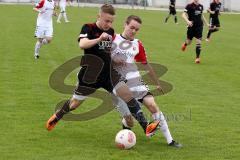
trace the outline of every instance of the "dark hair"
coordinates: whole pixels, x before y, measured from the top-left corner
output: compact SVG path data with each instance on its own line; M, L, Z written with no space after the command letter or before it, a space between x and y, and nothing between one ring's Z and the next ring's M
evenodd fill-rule
M105 4L100 7L100 12L107 13L111 15L115 15L115 11L114 7L110 4Z
M140 17L135 15L132 15L128 16L125 22L128 24L132 21L130 20L134 20L141 24L142 24L142 21Z

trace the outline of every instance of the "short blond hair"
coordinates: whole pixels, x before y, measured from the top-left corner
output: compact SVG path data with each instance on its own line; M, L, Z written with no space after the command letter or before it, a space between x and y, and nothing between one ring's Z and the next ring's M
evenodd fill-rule
M111 15L115 15L115 11L114 7L110 4L103 4L100 8L100 13L103 12L103 13L107 13Z

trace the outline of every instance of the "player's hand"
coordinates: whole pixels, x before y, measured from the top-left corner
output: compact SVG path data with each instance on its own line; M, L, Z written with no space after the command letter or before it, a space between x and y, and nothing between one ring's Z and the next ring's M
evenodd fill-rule
M187 21L187 23L188 27L192 27L193 26L193 22L191 21Z
M157 90L160 90L158 91L162 92L162 94L165 94L161 86L159 85L156 86Z
M101 41L109 39L109 38L112 36L106 33L104 31L99 38L100 40Z

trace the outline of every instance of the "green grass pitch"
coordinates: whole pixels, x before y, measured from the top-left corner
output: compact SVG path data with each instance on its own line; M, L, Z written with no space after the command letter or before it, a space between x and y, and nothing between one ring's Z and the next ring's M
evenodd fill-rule
M83 23L94 22L97 12L97 8L67 8L68 17L71 23L65 24L56 24L56 18L54 18L54 38L51 44L42 47L40 51L41 57L38 61L34 60L33 55L35 42L34 33L37 14L32 11L32 6L16 5L0 5L0 86L0 160L102 160L118 160L123 159L134 160L149 159L156 160L208 160L239 159L240 155L239 137L240 131L239 127L240 82L240 40L239 23L240 15L232 15L222 14L220 18L222 27L220 32L214 33L210 43L203 42L202 51L202 63L198 65L194 64L195 50L194 42L185 53L180 52L180 47L185 38L186 26L178 12L179 25L174 25L172 17L167 25L163 23L166 12L157 11L129 10L118 9L114 27L117 33L122 32L124 19L130 14L136 14L142 17L143 25L137 37L143 41L148 54L148 61L161 64L168 68L168 72L160 78L172 84L174 88L169 94L155 98L160 106L162 111L171 117L168 123L173 137L185 146L181 149L168 148L165 140L160 133L148 140L137 123L133 129L137 136L137 144L132 150L120 150L115 147L114 140L116 134L121 128L119 114L114 110L100 117L87 121L61 121L52 132L46 132L45 123L54 111L55 106L58 102L71 96L59 93L49 87L49 77L54 70L69 59L83 54L76 41ZM91 110L99 104L101 100L91 98L74 113L81 113ZM72 86L76 83L76 70L65 81ZM205 27L204 38L207 31Z

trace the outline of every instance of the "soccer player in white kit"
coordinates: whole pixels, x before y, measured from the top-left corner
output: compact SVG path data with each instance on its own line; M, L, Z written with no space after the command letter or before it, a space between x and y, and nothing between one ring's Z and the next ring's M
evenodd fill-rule
M34 56L36 60L37 59L39 58L39 51L42 46L51 42L53 34L53 29L52 16L57 14L54 11L54 7L55 5L53 0L40 0L38 4L32 9L37 12L38 12L37 23L36 25L35 36L37 39L37 41L35 45L35 52Z
M67 17L66 10L66 6L67 0L59 0L58 6L60 7L60 14L58 16L57 23L61 23L61 18L63 17L65 22L67 23L70 22Z
M154 71L150 65L147 61L147 56L143 44L137 39L135 39L135 35L139 31L142 22L139 16L131 15L126 19L123 34L117 34L114 38L112 46L112 50L111 54L114 65L114 69L118 71L123 77L127 79L127 84L129 88L132 92L134 96L140 103L144 104L147 108L152 114L153 119L156 121L160 121L159 126L161 131L166 139L169 146L180 148L183 146L175 141L174 141L169 130L167 122L162 112L160 111L158 106L155 101L153 96L150 92L147 85L143 81L135 63L140 61L144 68L149 74L150 78L156 83L158 89L163 92L161 88L160 83ZM133 120L134 119L130 118L131 114L129 110L124 101L114 95L112 95L113 102L114 104L122 115L123 119L122 122L124 128L130 129L133 125Z

